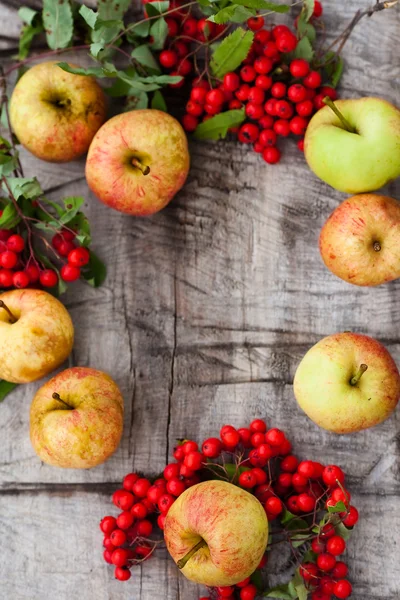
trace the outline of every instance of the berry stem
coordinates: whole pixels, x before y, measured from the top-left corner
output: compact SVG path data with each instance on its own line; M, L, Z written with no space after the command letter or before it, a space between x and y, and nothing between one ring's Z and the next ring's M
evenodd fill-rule
M187 563L196 552L202 548L207 545L204 539L201 539L184 557L177 562L177 565L179 569L183 569Z
M355 127L354 129L347 120L339 110L333 101L327 96L323 99L323 103L327 105L336 115L342 123L344 127L344 129L350 132L351 133L356 133Z
M10 320L10 321L12 324L16 323L18 319L17 319L8 307L4 302L5 301L0 300L0 308L2 308L8 313Z
M369 367L365 364L361 364L356 374L352 377L350 381L350 385L355 386L357 385L363 374L368 368Z
M143 175L148 175L150 172L150 167L146 165L144 165L136 158L132 158L131 162L133 166L141 171Z
M66 406L68 410L74 410L74 407L73 407L63 400L58 393L54 392L52 395L52 398L62 403Z

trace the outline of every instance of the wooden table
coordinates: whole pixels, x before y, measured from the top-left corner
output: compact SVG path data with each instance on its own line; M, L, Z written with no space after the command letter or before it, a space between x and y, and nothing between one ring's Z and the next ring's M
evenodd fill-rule
M185 580L164 553L134 571L129 585L114 581L111 568L103 563L99 519L111 511L110 494L129 470L158 474L171 456L175 438L187 436L200 440L217 433L224 422L242 427L257 415L288 432L300 456L338 463L347 471L355 505L361 510L361 520L347 549L355 600L396 600L400 598L399 568L400 500L399 449L399 412L379 427L350 436L333 436L319 429L296 407L291 384L298 362L309 347L325 335L342 330L363 332L381 339L400 363L400 281L371 290L352 287L333 276L323 265L318 252L318 235L323 222L345 196L320 182L308 169L293 141L286 142L283 162L271 168L245 146L231 142L191 144L192 167L187 185L167 209L149 219L131 219L102 206L89 192L84 179L84 160L60 166L43 163L23 152L22 159L27 175L37 175L51 199L67 195L83 195L93 229L94 247L108 265L108 279L98 291L78 283L65 298L76 328L76 342L70 364L87 365L109 372L122 388L126 408L124 436L119 450L106 464L89 471L60 470L40 463L29 442L29 405L39 383L19 388L0 405L0 534L2 550L0 561L0 600L72 600L196 600L202 591ZM341 87L341 96L379 95L399 104L400 82L400 8L364 20L345 47L346 69ZM0 44L2 61L15 52L18 33L17 0L0 1ZM324 0L327 29L336 35L367 0ZM287 555L271 560L271 584L288 579L291 571ZM400 200L400 179L384 191Z

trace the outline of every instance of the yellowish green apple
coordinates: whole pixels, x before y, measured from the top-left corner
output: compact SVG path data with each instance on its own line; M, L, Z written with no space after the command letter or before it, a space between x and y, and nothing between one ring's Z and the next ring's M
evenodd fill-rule
M227 586L236 584L252 574L257 567L266 549L268 538L268 523L265 511L255 496L230 483L216 480L201 483L189 488L177 499L168 512L165 523L164 535L168 551L184 575L194 582L208 586Z
M127 112L117 115L105 123L95 136L89 150L86 165L86 176L89 187L103 203L123 213L138 216L146 216L157 212L165 207L184 184L189 170L189 155L186 136L179 122L167 113L151 109L146 109Z
M40 388L33 399L30 411L30 431L31 441L35 451L42 461L54 466L79 469L95 467L105 461L117 450L122 434L124 405L121 393L117 385L106 373L86 367L74 367L61 372Z
M317 176L337 190L353 194L377 190L400 175L400 111L395 106L380 98L368 97L359 99L338 100L334 103L328 100L338 114L328 105L315 114L308 125L305 137L305 157L311 169Z
M326 266L336 275L347 282L361 286L374 286L391 281L400 277L400 203L390 197L374 194L359 194L346 200L335 209L322 228L319 241L321 256Z
M30 68L20 79L14 89L10 102L10 116L13 129L22 145L40 159L52 162L67 162L75 159L87 151L94 135L106 118L106 103L104 93L94 78L69 73L60 68L56 62L44 62Z
M400 376L396 364L387 349L375 339L361 334L346 332L328 336L322 339L307 352L298 366L294 380L294 394L299 405L308 416L320 427L338 433L351 433L374 426L388 418L395 409L400 397Z
M61 302L46 292L33 289L20 289L6 292L0 295L0 354L2 358L0 362L0 379L16 383L27 383L39 379L48 374L64 362L72 350L74 335L73 325L69 314Z

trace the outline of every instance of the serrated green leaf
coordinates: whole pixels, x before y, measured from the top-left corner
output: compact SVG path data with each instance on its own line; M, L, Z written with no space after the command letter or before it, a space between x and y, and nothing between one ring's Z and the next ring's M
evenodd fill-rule
M294 596L290 593L288 585L287 584L285 585L280 585L273 588L269 590L265 593L264 592L263 597L280 599L283 600L292 600Z
M297 36L299 40L304 37L308 38L311 44L316 40L316 30L314 26L310 23L304 20L301 13L297 26Z
M14 390L18 385L18 384L5 381L6 380L0 380L0 402L2 402L8 394Z
M152 44L151 42L151 47L156 50L161 50L164 46L168 33L168 28L165 18L161 17L152 24L150 28L150 32L149 32L153 39Z
M304 37L298 41L296 48L293 54L294 58L301 58L309 62L313 59L314 55L314 51L312 47L311 43L308 37Z
M32 25L34 20L37 15L39 15L38 11L34 10L29 7L25 6L22 6L18 11L18 15L21 20L25 23L29 25Z
M241 5L250 8L260 9L267 10L272 12L281 13L287 13L290 9L289 5L282 4L278 4L264 0L232 0L235 5Z
M303 7L302 12L304 16L306 22L309 21L313 14L315 6L315 0L303 0Z
M157 1L146 3L146 7L145 5L146 12L149 17L153 17L157 15L160 15L168 11L170 3L171 2L164 0L160 0L162 1Z
M224 112L214 116L210 119L199 124L193 134L195 139L202 140L209 139L214 140L223 139L227 134L229 129L240 125L245 119L245 113L243 108L238 110L233 110Z
M215 14L211 15L208 20L218 24L224 24L228 22L241 23L245 22L247 19L256 14L256 10L237 5L231 5L224 8Z
M147 44L144 44L137 47L133 50L131 54L132 58L136 60L139 64L151 70L152 72L161 73L159 64L156 60L152 53Z
M3 212L0 218L0 228L7 229L12 229L20 222L20 218L14 204L10 203L5 206L6 207L1 207Z
M126 35L128 42L133 43L135 42L135 38L138 37L143 38L148 37L150 29L151 24L151 20L142 20L144 21L133 24L132 29Z
M90 251L90 259L88 264L82 271L82 277L86 280L88 284L94 287L99 287L104 281L106 277L107 273L106 267L99 257L92 251Z
M347 510L345 505L344 502L340 501L335 504L337 505L327 507L329 513L337 513L344 512Z
M84 5L83 4L79 10L79 14L80 14L91 29L94 29L99 15L98 13L89 8Z
M11 175L18 165L18 161L16 156L9 155L0 153L0 177L7 176Z
M79 208L83 205L84 201L84 197L68 197L63 199L63 203L65 208L65 212L59 217L59 222L64 225L68 224L77 214L79 212Z
M52 49L64 48L68 46L72 38L73 32L73 21L71 8L69 0L43 0L43 7L42 16L45 29L48 46Z
M42 23L39 23L35 25L26 25L22 27L19 40L18 53L18 59L21 60L25 59L28 56L32 42L36 35L38 35L44 31Z
M118 73L114 66L107 62L103 67L90 67L86 69L78 67L72 67L67 63L61 62L56 64L64 70L70 73L87 76L92 76L100 78L116 77Z
M43 192L39 183L35 177L33 178L9 177L7 180L8 185L15 199L18 200L22 195L26 198L36 198L42 194Z
M243 61L247 56L253 41L254 36L253 32L245 30L241 28L237 28L236 30L225 38L213 54L210 65L213 73L217 78L222 78L227 72L234 71Z
M131 4L131 0L98 0L98 12L101 19L105 20L118 19L122 19L125 13L129 8Z
M159 90L156 90L153 95L151 102L151 108L165 112L168 112L167 106L164 98L162 94Z
M144 109L148 108L148 94L142 90L135 95L131 95L127 97L127 100L124 109L126 111Z

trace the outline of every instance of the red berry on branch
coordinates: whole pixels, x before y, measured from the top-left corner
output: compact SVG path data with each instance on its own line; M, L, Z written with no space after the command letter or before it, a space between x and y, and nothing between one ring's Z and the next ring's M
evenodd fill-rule
M132 490L135 495L139 498L144 498L147 494L148 489L152 486L149 480L145 478L139 478L133 485Z
M105 516L100 522L100 527L101 531L105 534L110 535L113 530L117 528L116 519L112 516Z
M300 151L304 151L304 139L305 138L301 139L297 142L297 147L298 147Z
M276 120L273 127L276 134L283 137L287 137L290 133L290 124L288 120L283 119L280 119Z
M334 556L338 556L344 552L346 548L346 543L344 539L340 536L336 535L332 537L327 541L327 552L333 555Z
M287 88L285 84L281 82L277 82L272 85L271 90L271 95L275 98L283 98L286 94L286 92Z
M323 591L318 590L311 593L311 600L331 600L331 595L327 595L322 592Z
M188 478L192 477L195 473L195 471L184 464L183 463L180 467L180 473L179 473L181 477Z
M186 44L181 40L176 40L173 45L172 48L178 55L181 58L186 57L189 52L189 49L187 44ZM193 80L193 85L195 85L194 81ZM204 81L203 83L207 83L208 86L208 83ZM171 75L173 74L177 74L175 73L171 73Z
M269 164L274 164L278 163L281 157L281 154L277 147L269 147L264 150L262 155L265 162Z
M259 133L259 128L254 124L248 123L241 126L238 133L238 138L240 142L245 143L254 143L258 139Z
M270 129L272 128L274 123L274 119L269 115L265 115L259 120L259 124L262 129Z
M264 103L265 99L265 94L263 90L258 87L252 87L249 92L248 99L248 103L260 104Z
M290 441L286 439L285 439L283 443L280 446L278 450L279 450L279 456L285 456L289 455L292 451L292 445Z
M242 102L244 102L248 99L248 95L251 89L249 85L245 84L242 84L239 89L235 92L236 98Z
M115 566L119 566L121 567L127 565L130 557L130 553L127 549L119 548L112 553L112 562Z
M314 89L319 87L321 85L322 79L321 74L317 71L311 71L303 80L303 84L307 87L312 88Z
M189 59L185 58L178 63L177 70L178 75L185 76L189 74L192 70L193 66L191 61Z
M240 84L240 79L238 75L233 72L229 72L224 75L223 81L223 85L224 89L231 92L235 91L239 88Z
M143 520L136 524L136 530L137 536L146 538L150 536L152 532L153 528L152 523L148 520Z
M329 487L336 486L339 481L343 486L345 479L345 475L341 468L335 465L329 465L324 468L322 475L323 482Z
M298 42L297 38L294 34L289 31L282 34L276 39L276 44L277 48L280 52L285 53L293 52L296 48Z
M213 89L208 92L207 91L206 99L206 103L211 105L220 107L224 102L225 101L225 97L223 91L217 88L218 89Z
M256 597L258 592L257 588L254 584L250 583L241 589L240 594L240 600L254 600Z
M295 59L291 61L289 69L292 76L297 78L304 77L308 74L310 70L310 67L309 62L303 59Z
M12 251L8 250L6 251L1 253L0 256L0 264L3 268L8 269L13 269L16 265L18 261L18 257L16 253Z
M259 74L265 74L269 73L272 69L273 67L273 63L271 59L265 56L259 56L254 62L254 70Z
M258 75L256 78L255 82L255 86L263 90L267 90L271 88L273 82L272 78L266 75Z
M325 594L330 598L333 593L333 591L335 583L332 579L331 577L324 575L326 576L321 577L319 586L321 591Z
M119 566L115 568L114 574L116 579L120 581L126 581L130 579L131 575L131 573L129 569L125 566L121 567Z
M75 281L80 278L81 273L79 268L71 265L70 264L66 264L61 267L60 271L60 275L63 280L68 282L72 282Z
M234 591L234 587L232 586L228 586L224 587L217 587L217 591L219 596L219 598L230 598L232 595Z
M344 600L350 596L352 592L352 586L349 581L345 580L340 580L335 584L334 588L334 592L333 592L336 597L341 600Z
M293 473L295 472L298 466L299 462L296 456L292 455L290 455L285 457L282 461L280 466L282 471Z
M333 502L329 505L334 505L340 502L343 502L346 506L350 503L351 497L350 493L346 490L338 487L333 490L329 499Z
M168 512L173 503L174 503L175 499L172 495L168 494L163 494L165 495L162 495L157 504L159 509L161 513L166 515Z
M283 119L289 119L292 117L294 110L292 104L285 100L276 100L275 103L275 112L277 116Z
M305 513L309 513L313 511L315 506L315 498L306 493L302 493L298 495L297 502L300 510Z
M122 510L129 510L132 506L134 502L134 497L129 491L122 489L117 489L112 496L112 500L115 505Z
M115 547L123 546L125 543L127 539L126 533L120 529L116 529L111 533L110 538L112 542Z
M292 484L292 474L288 473L282 473L278 476L277 483L280 487L284 489L286 488L290 488Z
M280 514L283 510L283 506L281 500L277 497L271 497L266 500L265 507L266 511L276 516Z
M90 257L89 251L84 247L80 247L74 249L69 252L67 259L69 264L75 267L81 267L86 265L89 263Z
M0 229L0 241L5 242L12 234L10 230L2 229Z
M317 583L318 579L318 568L316 564L315 563L307 562L309 563L304 563L300 566L300 570L299 571L302 578L307 582Z
M123 512L117 517L117 525L121 530L125 530L129 528L133 524L134 520L134 515L128 510L127 510Z
M250 440L253 447L256 448L260 446L265 443L265 434L260 432L255 432L257 433L252 434L251 439L252 440Z
M221 441L217 438L209 438L204 441L202 447L202 451L205 456L209 458L215 458L219 456L222 450L222 446Z
M252 472L256 479L257 485L265 484L267 480L267 476L266 472L262 469L257 467L252 469Z
M163 475L166 480L170 480L171 479L179 476L180 466L178 463L170 463L164 468Z
M188 18L183 22L182 26L182 30L183 34L189 37L194 38L195 38L198 31L197 28L197 20L193 18Z
M174 477L169 480L166 487L167 492L172 495L176 497L180 496L185 490L186 488L185 484L182 480L177 477Z
M311 547L312 551L316 554L321 554L326 552L326 544L317 537L313 539L311 543Z
M244 472L240 474L238 481L240 486L246 489L250 489L256 486L257 484L257 479L252 470L249 470Z
M307 97L307 92L306 88L302 85L298 83L294 84L289 87L287 93L288 97L292 102L296 103L304 101Z
M131 491L134 484L139 478L139 476L135 473L129 473L124 477L123 482L122 484L124 489L128 491Z
M18 271L14 273L13 278L13 283L14 287L19 288L25 288L29 285L30 281L28 275L23 271Z
M185 131L190 132L194 131L197 127L198 123L198 118L193 115L189 114L185 114L182 118L182 124Z
M332 571L331 575L333 579L342 579L346 577L348 573L348 569L347 564L341 561L338 561Z
M14 234L9 237L6 243L8 250L10 250L16 253L18 253L22 252L25 246L25 244L24 240L20 235L16 234Z
M197 86L192 88L190 95L190 99L194 102L201 105L205 104L206 98L207 90L202 87Z
M157 518L157 523L158 527L162 530L164 530L166 515L162 514L160 514Z
M112 564L112 558L111 560L112 555L112 551L105 549L103 553L103 557L106 563L107 562L108 564Z
M248 102L245 108L245 112L247 116L251 119L256 120L260 119L264 114L264 110L262 105L261 104L257 104L253 102Z
M313 102L310 100L303 100L305 101L301 101L296 104L296 111L300 117L306 117L310 116L313 112L314 108Z
M254 36L254 41L263 45L265 45L267 41L271 38L271 32L267 30L263 29L257 31Z
M239 100L235 99L234 99L230 101L228 106L229 110L240 109L242 108L242 104Z
M154 504L157 504L158 501L161 496L166 491L166 487L162 488L154 485L149 488L149 489L147 493L147 499Z
M165 21L167 25L168 29L168 36L171 37L176 37L179 31L179 27L178 22L174 19L170 17L165 17Z
M266 42L264 49L264 55L269 58L278 58L279 56L279 51L277 46L275 42L271 40Z
M253 16L255 17L250 17L247 21L247 25L250 30L253 31L257 31L262 29L264 25L264 21L263 17L259 16Z
M281 35L286 34L292 34L291 30L285 25L278 25L272 28L272 35L275 40L278 39Z
M247 83L251 82L256 79L257 73L254 67L250 65L245 65L240 71L240 76L242 80L243 81Z
M30 264L29 264L25 267L25 271L29 279L30 283L35 283L39 281L40 275L40 271L36 264L32 263Z
M314 105L317 111L325 107L325 105L323 101L325 97L323 94L317 94L314 98Z
M308 121L304 118L299 116L296 116L291 119L290 124L290 129L293 134L298 135L304 135L308 125Z
M203 113L203 106L194 102L191 100L189 100L186 105L186 110L188 114L197 117L201 116Z
M131 514L138 519L143 519L147 516L148 512L148 511L145 505L141 502L135 504L134 505L131 509Z
M298 495L294 495L289 497L286 503L289 511L295 514L299 514L301 511L298 505Z
M267 146L276 146L277 136L274 130L272 129L264 129L266 130L262 130L259 136L259 141L264 147ZM267 441L269 441L268 438Z
M246 578L240 582L236 584L236 587L242 588L249 584L251 580L250 581L250 577L248 577Z
M271 98L265 103L264 108L267 114L271 116L275 116L277 115L276 110L276 102L278 101L273 98Z
M250 431L254 433L265 433L267 429L267 426L265 421L261 419L254 419L250 424Z
M321 3L319 0L315 0L313 13L312 16L313 17L318 18L322 15L323 11L323 8Z
M358 521L359 517L359 515L358 511L354 506L350 506L349 509L348 515L344 518L343 522L346 527L354 527ZM345 514L346 513L341 513L342 518Z
M333 100L336 100L338 96L337 91L333 88L329 86L322 86L319 91L324 97L328 96L329 97Z
M320 570L328 572L332 570L334 567L336 563L336 558L332 555L328 553L323 553L317 556L317 565Z
M43 287L50 288L55 286L58 282L58 278L57 274L54 270L49 269L43 270L40 275L40 282Z
M275 428L268 430L265 437L267 443L268 443L272 446L280 446L285 440L285 434L280 430L276 428Z
M7 288L11 287L13 284L13 273L11 270L5 269L1 269L0 272L0 287Z
M215 23L211 22L204 18L197 21L197 30L199 35L198 39L201 41L205 41L211 39L215 36L215 32L216 28Z

